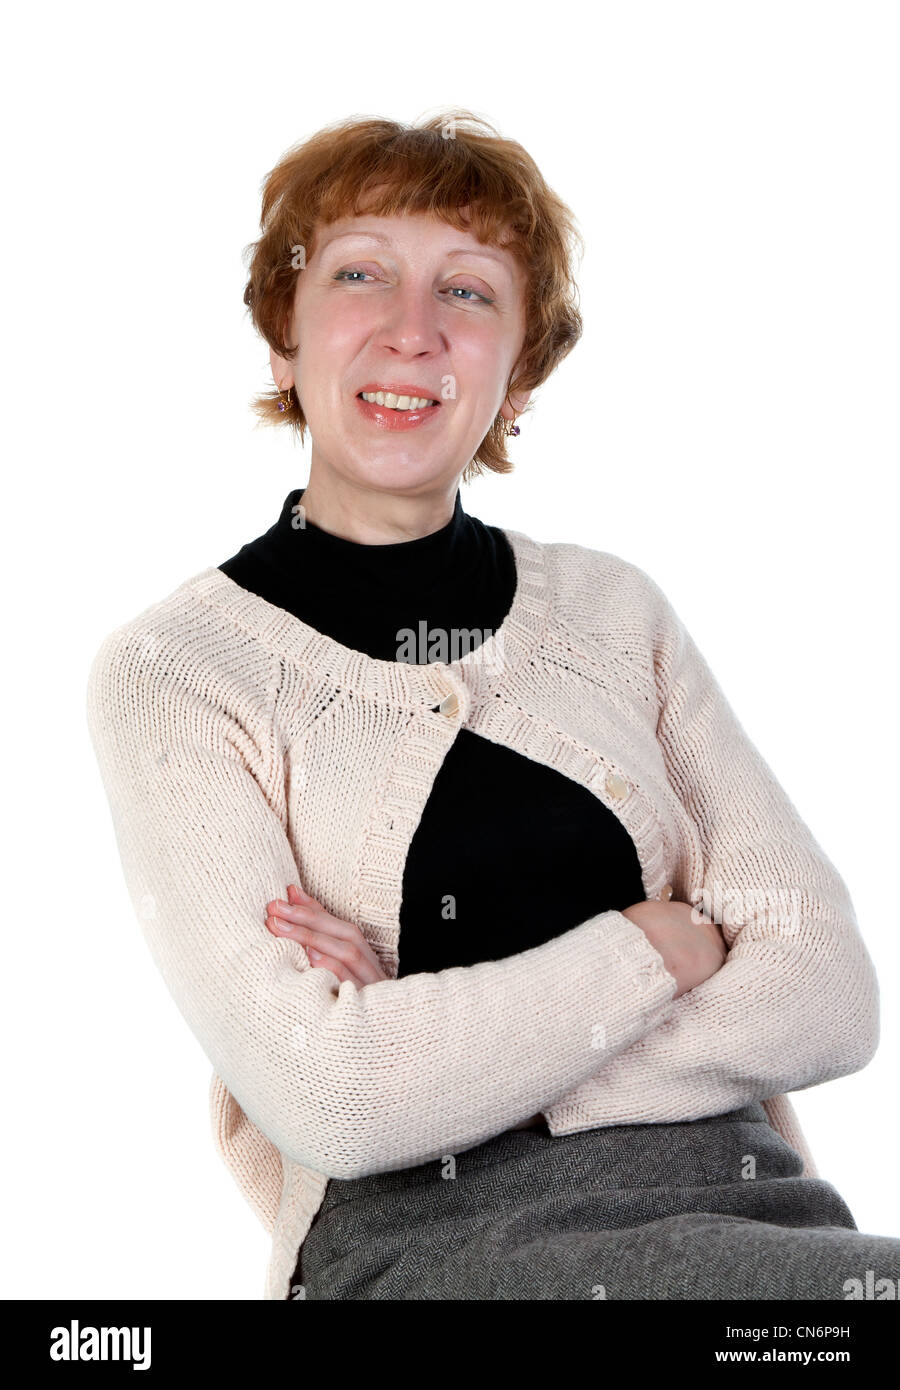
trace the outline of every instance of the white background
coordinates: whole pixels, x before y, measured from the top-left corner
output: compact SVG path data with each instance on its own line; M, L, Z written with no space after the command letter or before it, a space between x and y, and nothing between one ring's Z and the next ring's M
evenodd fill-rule
M270 384L268 357L243 308L243 248L258 235L259 184L287 147L328 123L358 113L412 122L445 108L468 107L523 144L576 215L588 249L578 275L586 333L511 443L516 472L467 487L463 506L486 522L618 553L653 575L688 625L746 729L847 883L882 984L881 1049L865 1070L792 1097L820 1169L846 1199L861 1230L900 1237L896 1160L900 998L898 975L895 475L898 467L898 9L883 3L629 3L521 8L460 3L391 14L381 6L50 5L8 16L4 83L5 450L7 902L3 1028L4 1297L261 1298L270 1241L213 1148L206 1105L210 1066L155 971L126 892L83 711L88 663L106 633L270 526L288 490L306 483L307 455L280 432L256 427L248 399Z

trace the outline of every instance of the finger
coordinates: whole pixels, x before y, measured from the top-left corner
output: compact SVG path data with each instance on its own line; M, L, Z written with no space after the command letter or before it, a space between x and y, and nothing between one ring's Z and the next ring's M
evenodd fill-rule
M274 899L265 905L268 912L278 914L292 918L296 916L298 920L304 919L308 920L311 914L318 913L327 915L324 908L312 898L302 902L298 900L290 901L283 899Z
M308 952L312 948L334 960L339 962L355 976L359 967L362 963L362 954L356 943L350 943L336 939L330 932L316 931L306 924L287 921L276 914L271 917L271 929L277 935L295 940L306 947Z
M274 900L268 906L272 922L267 921L267 926L277 934L290 937L305 945L326 951L333 959L339 959L358 987L387 978L381 968L380 961L357 926L335 917L313 900L310 906L298 903L285 903L281 900Z
M317 950L309 939L313 934L303 927L294 926L275 917L269 917L266 922L267 928L281 938L294 940L304 946L311 966L330 969L340 981L351 980L357 989L386 978L376 959L371 963L367 958L349 963L326 951ZM335 948L334 940L320 933L320 945L327 945L332 952Z
M334 967L341 967L340 979L352 979L358 988L388 978L382 970L379 961L371 951L354 955L350 952L341 953L333 941L325 934L312 933L303 928L298 928L299 939L305 948L312 964L320 964L327 960L332 962Z
M344 979L344 967L337 961L322 953L308 949L307 953L310 959L311 966L314 968L323 968L331 970L340 979Z
M322 908L305 906L300 904L286 904L277 900L268 907L269 916L290 928L300 928L326 936L331 943L343 942L348 943L359 942L352 928L340 923Z
M326 932L337 940L353 941L361 938L361 934L353 925L335 917L314 901L308 903L287 903L282 900L274 900L266 906L270 913L293 923L302 923Z
M333 951L359 978L364 961L368 964L366 983L383 977L377 957L358 927L334 916L317 904L311 907L300 904L287 904L277 900L268 907L273 916L297 927L303 927L325 939L316 941L315 937L311 937L312 944Z
M270 914L279 916L292 922L308 922L312 920L315 909L308 905L296 903L287 903L283 900L274 900L267 905L267 910Z
M281 914L271 913L266 918L266 926L274 934L284 938L289 938L305 944L316 944L319 950L326 946L333 947L337 944L334 938L329 937L324 933L318 933L318 941L313 942L313 932L307 923L291 920Z
M275 936L301 941L300 930L297 924L288 922L269 913L265 920L265 927Z
M335 957L324 952L313 948L307 938L306 929L299 927L273 916L269 916L266 920L267 929L279 938L293 940L305 947L311 966L330 969L341 981L354 978L352 973L346 965ZM324 939L320 944L325 944Z

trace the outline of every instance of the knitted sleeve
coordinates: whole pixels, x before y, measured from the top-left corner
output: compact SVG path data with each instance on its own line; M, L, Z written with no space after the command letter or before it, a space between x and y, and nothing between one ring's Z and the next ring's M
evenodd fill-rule
M874 1055L879 1039L879 995L873 964L860 934L846 886L740 724L702 654L654 580L633 567L648 590L647 607L654 616L653 656L659 707L657 734L669 781L696 828L703 855L702 894L693 903L720 924L730 951L722 968L675 1001L661 1026L624 1050L595 1076L585 1090L608 1124L697 1118L811 1086L862 1069Z
M265 716L247 703L264 692L242 692L239 714L213 678L205 678L189 652L156 650L120 628L106 639L92 662L87 694L88 725L111 812L127 887L152 955L179 1009L219 1076L252 1122L291 1160L333 1177L348 1178L417 1164L472 1146L544 1108L595 1070L600 1046L606 1061L658 1024L671 1005L677 984L642 931L617 911L604 912L534 949L500 960L377 982L361 989L310 963L301 944L272 936L265 927L265 904L300 878L272 782L272 758L264 755Z

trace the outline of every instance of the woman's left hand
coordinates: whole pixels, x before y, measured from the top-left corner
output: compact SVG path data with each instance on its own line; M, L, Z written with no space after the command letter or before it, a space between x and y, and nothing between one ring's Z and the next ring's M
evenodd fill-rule
M266 928L274 935L296 940L306 949L311 966L329 968L341 981L352 980L358 989L365 985L389 978L382 969L376 955L365 939L359 928L330 914L310 895L291 884L288 888L289 901L273 900L267 904Z

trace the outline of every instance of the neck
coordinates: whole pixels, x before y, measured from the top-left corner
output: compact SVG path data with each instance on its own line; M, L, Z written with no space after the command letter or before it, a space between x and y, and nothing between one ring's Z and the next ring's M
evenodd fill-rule
M390 544L422 538L446 526L453 518L459 479L455 477L414 494L389 490L367 483L349 482L332 474L325 476L317 474L311 467L310 480L303 492L301 502L306 519L321 530L344 539L367 545Z

